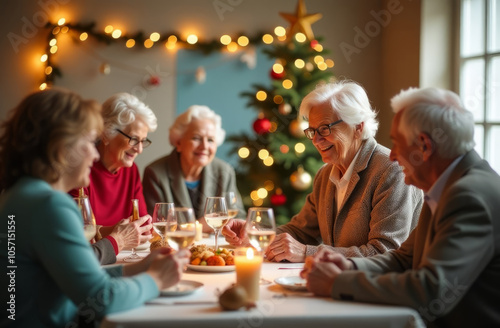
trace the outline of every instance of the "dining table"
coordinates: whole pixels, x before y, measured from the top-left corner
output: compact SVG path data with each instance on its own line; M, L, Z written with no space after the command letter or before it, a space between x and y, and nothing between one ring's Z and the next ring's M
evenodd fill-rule
M308 327L320 328L325 327L374 327L395 328L426 327L418 312L408 307L335 300L330 297L318 297L307 291L303 283L298 276L305 263L263 262L261 269L261 281L259 285L260 295L255 307L233 311L224 311L218 303L219 295L237 281L234 266L214 267L189 266L183 274L181 282L176 286L160 292L160 296L137 308L107 315L101 323L101 328L150 328L159 327L208 328L223 328ZM214 238L204 238L195 244L214 245ZM130 252L123 251L119 254L117 263L128 265L122 261ZM231 248L222 238L218 244L223 248ZM138 254L145 257L150 249L139 250Z

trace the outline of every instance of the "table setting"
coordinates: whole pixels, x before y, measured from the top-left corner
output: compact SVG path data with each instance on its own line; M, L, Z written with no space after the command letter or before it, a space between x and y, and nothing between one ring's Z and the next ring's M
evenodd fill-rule
M111 314L105 317L101 324L101 328L119 328L180 326L197 328L250 327L303 327L311 324L316 328L337 326L362 327L425 327L418 313L411 308L340 301L329 298L315 296L307 290L306 281L298 277L305 263L271 262L265 259L265 251L274 238L276 229L272 208L249 208L245 228L251 246L245 247L232 247L219 234L220 229L226 224L228 215L222 198L212 197L207 202L205 213L210 219L206 221L213 228L215 233L204 238L196 240L192 215L182 214L183 219L165 219L171 227L176 224L178 228L167 228L163 233L175 250L189 246L192 256L179 283L160 292L159 297L149 301L141 307L124 312ZM122 251L118 256L118 264L123 264L131 251ZM138 248L136 252L143 257L150 251Z
M312 323L315 328L348 325L352 327L425 327L416 311L410 308L339 301L328 298L316 297L305 288L304 282L299 276L304 263L282 263L268 262L264 260L259 274L269 283L265 284L259 283L259 298L255 302L256 306L247 310L243 307L236 311L224 311L219 303L219 295L236 282L236 269L234 265L223 269L213 269L206 266L202 269L196 270L190 265L185 271L179 284L161 292L159 297L150 301L143 306L135 309L106 316L102 323L101 328L132 328L176 326L189 327L273 327L281 326L292 327L303 327ZM214 245L213 235L194 243L198 245ZM220 248L235 249L226 243L222 237L218 241ZM118 264L127 256L128 250L118 255ZM136 252L143 257L149 252L140 250Z

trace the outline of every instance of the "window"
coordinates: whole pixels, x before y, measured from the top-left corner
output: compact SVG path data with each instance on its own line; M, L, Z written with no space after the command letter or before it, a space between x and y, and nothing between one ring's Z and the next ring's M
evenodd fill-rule
M467 108L473 112L475 123L475 131L476 151L487 160L494 169L500 173L500 146L493 144L500 142L500 0L461 0L460 21L460 94Z

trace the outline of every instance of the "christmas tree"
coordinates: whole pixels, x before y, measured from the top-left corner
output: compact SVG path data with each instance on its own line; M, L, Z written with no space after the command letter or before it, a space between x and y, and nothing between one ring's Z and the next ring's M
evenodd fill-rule
M253 85L253 91L241 93L248 99L247 106L256 110L258 114L253 126L254 135L243 134L230 136L227 140L234 144L234 150L239 154L239 164L236 169L239 188L246 206L266 206L274 208L277 224L284 224L302 208L307 195L312 189L312 177L323 164L320 156L311 141L304 137L303 129L308 128L308 123L298 116L298 110L302 99L320 83L330 80L333 75L330 69L333 65L333 61L324 57L327 52L320 44L321 38L315 39L310 25L320 18L321 14L307 14L303 0L299 0L295 14L280 13L291 24L288 31L279 27L274 31L279 40L274 40L271 35L264 36L264 41L269 44L263 52L275 61L270 73L271 81L270 86Z

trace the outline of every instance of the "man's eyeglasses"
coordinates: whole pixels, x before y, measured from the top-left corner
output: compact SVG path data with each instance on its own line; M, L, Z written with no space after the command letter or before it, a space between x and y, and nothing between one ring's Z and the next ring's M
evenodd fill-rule
M325 137L330 135L331 133L331 127L344 121L342 120L338 120L338 121L328 124L322 125L320 126L316 129L310 127L306 129L303 130L306 137L311 140L313 139L316 132L321 136Z
M140 143L142 143L142 147L145 148L146 148L151 145L152 141L147 138L140 140L136 137L132 137L126 134L122 131L118 129L115 130L117 131L124 136L129 139L129 145L131 146L135 146L139 144Z

